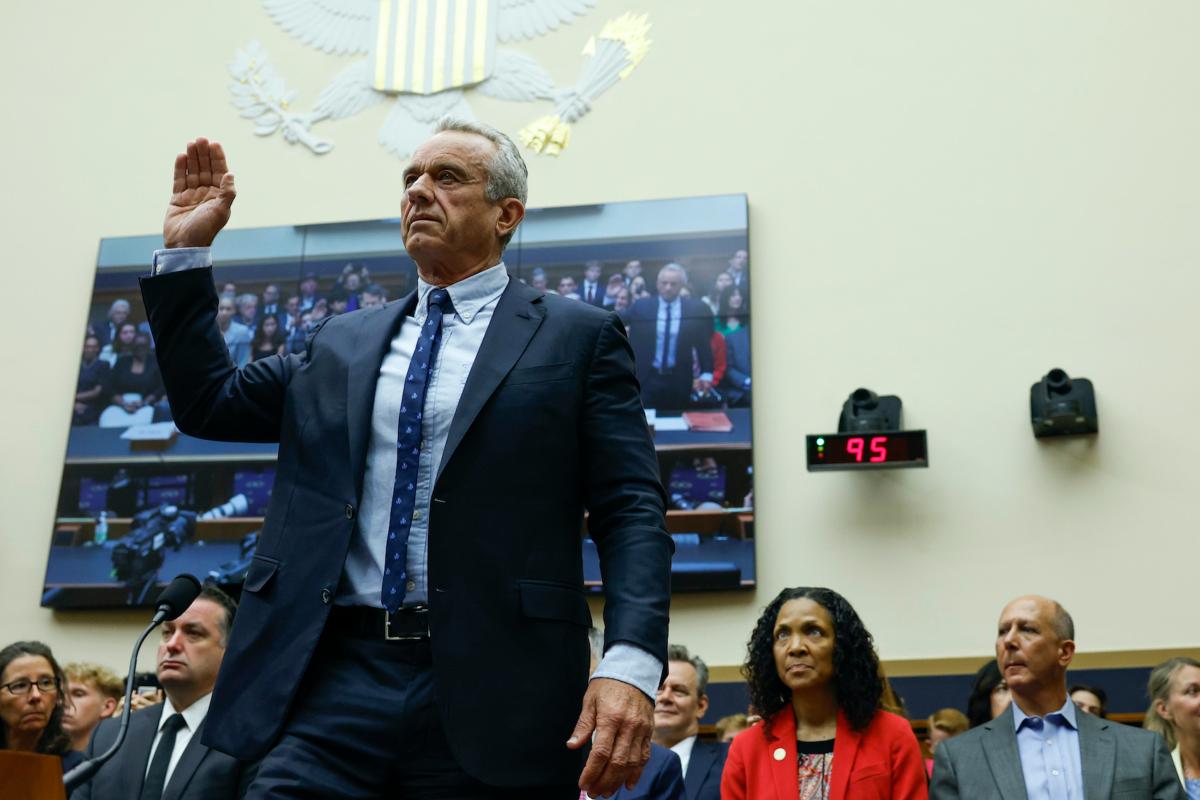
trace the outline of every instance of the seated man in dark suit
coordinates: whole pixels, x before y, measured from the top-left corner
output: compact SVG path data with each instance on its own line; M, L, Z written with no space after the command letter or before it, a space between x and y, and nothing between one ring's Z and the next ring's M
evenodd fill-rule
M727 752L727 745L700 740L698 736L700 722L710 705L707 695L708 669L704 661L697 656L692 656L684 645L671 645L668 649L668 674L656 697L654 743L670 749L680 758L686 789L686 800L719 800L722 772Z
M201 735L237 604L221 590L208 585L181 616L164 624L157 657L157 674L166 696L165 702L133 713L130 717L128 737L119 751L91 779L72 793L72 800L219 800L242 798L254 774L254 767L201 744ZM106 751L116 738L120 719L112 718L103 721L93 735L87 753L88 759Z
M720 388L731 407L746 407L751 405L751 355L749 326L744 325L725 335L724 339L726 347L726 370Z
M999 800L1018 797L1033 800L1115 800L1122 798L1153 800L1186 800L1163 739L1154 733L1103 720L1078 710L1067 695L1065 677L1075 651L1073 619L1059 603L1044 597L1028 596L1011 601L1001 615L996 643L997 660L1013 700L1000 716L956 737L942 741L936 749L930 796L935 800Z
M705 394L712 386L713 356L711 342L713 323L711 311L701 302L680 295L687 280L682 266L670 262L660 270L656 283L657 297L645 297L633 304L626 318L644 405L658 410L681 410L687 407L690 395L694 390ZM694 376L693 366L699 364L699 376Z
M601 261L591 260L584 264L584 274L578 286L578 293L584 302L597 307L604 307L605 303L606 289L600 282L602 270Z

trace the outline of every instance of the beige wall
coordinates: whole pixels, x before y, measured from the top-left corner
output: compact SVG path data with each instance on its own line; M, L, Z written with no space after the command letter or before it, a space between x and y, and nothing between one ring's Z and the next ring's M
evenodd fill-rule
M582 43L605 19L629 8L652 13L654 46L640 70L598 102L561 159L531 158L532 204L544 205L733 192L750 195L754 284L760 590L755 594L678 598L671 637L690 644L714 665L737 664L757 609L785 584L816 583L837 587L857 604L887 659L963 658L989 652L993 621L1004 598L1025 591L1051 592L1075 612L1082 652L1197 646L1189 587L1196 579L1198 426L1189 410L1200 393L1195 367L1200 125L1200 5L1182 0L1145 3L774 2L742 3L601 0L592 16L520 48L538 57L561 84L575 79ZM234 227L381 217L397 212L400 165L374 143L386 105L324 128L338 148L325 158L254 135L228 104L225 67L236 48L257 36L307 107L343 63L288 38L249 0L187 4L142 2L9 5L0 38L5 80L3 228L8 298L0 322L5 381L0 396L0 526L0 640L43 637L66 659L93 658L120 667L143 614L54 614L37 606L66 439L68 408L99 237L154 232L161 218L173 155L187 138L201 133L225 141L239 180ZM802 435L832 429L844 397L859 384L903 396L908 426L929 428L932 469L864 475L805 473ZM1056 364L1097 382L1103 432L1094 440L1040 444L1029 435L1027 387ZM513 132L546 108L475 98L477 115Z

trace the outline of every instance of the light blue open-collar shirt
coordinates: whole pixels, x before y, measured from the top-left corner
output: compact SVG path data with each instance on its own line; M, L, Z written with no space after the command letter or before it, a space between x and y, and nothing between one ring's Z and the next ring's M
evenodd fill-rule
M1068 696L1062 708L1043 717L1025 715L1014 698L1012 706L1018 749L1028 800L1084 800L1082 780L1082 767L1076 708Z
M408 582L405 601L408 605L427 602L428 517L432 494L449 431L468 376L500 297L510 280L503 262L447 287L455 313L444 317L442 340L431 372L425 406L414 515L406 552ZM406 317L385 356L376 383L362 502L335 603L381 607L382 567L395 477L400 395L419 332L427 314L427 297L432 285L418 279L418 303L413 317ZM663 664L651 654L634 645L618 642L609 647L593 676L619 680L639 688L654 702ZM155 251L153 274L211 266L211 248L183 248Z

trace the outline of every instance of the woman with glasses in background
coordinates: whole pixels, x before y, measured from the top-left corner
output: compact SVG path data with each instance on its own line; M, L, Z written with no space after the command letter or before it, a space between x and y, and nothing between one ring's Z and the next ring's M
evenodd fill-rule
M31 752L61 756L64 773L82 760L82 754L70 749L70 739L62 727L66 690L64 674L47 646L39 642L26 641L13 643L0 651L0 749Z

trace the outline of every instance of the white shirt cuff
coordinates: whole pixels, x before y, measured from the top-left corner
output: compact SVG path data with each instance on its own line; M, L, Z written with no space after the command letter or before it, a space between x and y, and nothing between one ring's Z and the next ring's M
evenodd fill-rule
M713 378L712 372L706 372L699 375L699 380L705 381L711 383Z
M154 251L153 260L152 275L157 275L190 269L210 267L212 264L211 247L186 247L182 248L161 249Z
M653 704L662 678L662 662L640 647L623 642L614 643L608 650L590 679L603 678L614 679L631 685L642 691Z

